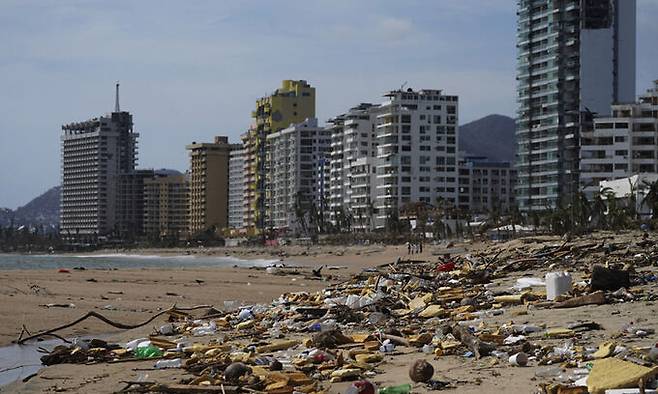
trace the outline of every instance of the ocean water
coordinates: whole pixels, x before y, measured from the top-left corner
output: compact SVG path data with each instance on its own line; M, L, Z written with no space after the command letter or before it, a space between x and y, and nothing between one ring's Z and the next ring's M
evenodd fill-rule
M133 268L173 268L196 267L227 267L238 266L242 267L265 266L279 261L260 259L249 260L226 256L198 256L192 255L170 256L118 254L78 255L36 255L0 254L0 270L29 269L51 269L83 267L87 269L110 269Z

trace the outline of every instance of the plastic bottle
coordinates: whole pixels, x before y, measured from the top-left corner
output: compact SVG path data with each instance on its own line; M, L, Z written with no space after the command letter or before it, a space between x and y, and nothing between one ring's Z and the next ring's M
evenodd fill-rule
M147 344L142 346L148 346L146 345L150 344L150 340L147 338L139 338L126 343L125 347L128 351L132 351L136 349L141 343L146 342L147 342Z
M175 368L179 368L182 366L182 362L180 358L175 358L177 359L164 360L160 360L155 363L155 368L160 369Z
M563 374L563 370L560 366L556 366L554 367L547 367L536 370L535 375L537 377L557 377Z
M245 308L240 311L238 315L238 319L242 321L250 320L254 318L253 314L251 310L252 309Z
M411 390L412 387L411 384L402 384L404 385L392 386L386 387L379 389L379 394L408 394Z
M151 345L141 347L137 347L133 352L135 357L139 359L147 359L160 357L163 355L163 351L158 347Z
M395 346L390 340L386 339L382 344L380 347L380 352L384 353L391 352L395 349Z

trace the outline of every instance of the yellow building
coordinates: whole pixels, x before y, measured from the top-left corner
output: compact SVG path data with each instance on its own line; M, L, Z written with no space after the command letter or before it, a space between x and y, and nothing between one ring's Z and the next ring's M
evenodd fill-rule
M232 145L228 143L228 137L221 137L217 136L214 143L193 143L185 148L190 151L191 163L189 177L188 222L188 231L192 237L206 230L213 230L218 233L223 229L228 227L228 194L229 158Z
M269 96L258 99L256 103L256 110L252 112L253 123L249 130L241 136L245 151L244 192L244 201L243 224L250 234L257 234L264 228L265 212L266 208L265 204L266 198L265 193L267 169L266 164L266 135L277 132L288 127L292 124L300 123L308 118L315 118L315 89L303 80L284 80L281 87Z
M188 188L187 181L184 175L171 171L167 172L155 171L154 178L144 179L144 231L149 238L162 239L162 238L181 239L187 234L188 226L187 214L188 206Z

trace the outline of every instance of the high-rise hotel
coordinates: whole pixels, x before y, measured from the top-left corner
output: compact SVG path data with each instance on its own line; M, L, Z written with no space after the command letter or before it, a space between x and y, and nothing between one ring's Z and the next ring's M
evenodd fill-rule
M636 0L519 0L517 37L518 57L517 78L518 82L517 143L517 158L518 182L516 188L517 203L522 211L542 210L555 207L560 201L566 201L579 191L579 136L582 128L591 128L593 115L607 115L612 103L633 102L635 97Z
M140 233L142 224L141 210L135 207L134 187L127 187L134 184L136 178L141 178L141 174L135 171L137 156L137 140L138 134L134 132L132 115L128 112L119 110L118 85L114 112L84 121L71 123L62 126L61 145L61 174L62 188L60 204L60 232L64 238L73 239L94 236L113 235L123 237Z

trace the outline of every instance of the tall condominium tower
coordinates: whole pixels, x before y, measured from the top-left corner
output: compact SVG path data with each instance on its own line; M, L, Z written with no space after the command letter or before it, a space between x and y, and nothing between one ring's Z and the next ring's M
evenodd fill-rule
M522 211L542 210L554 207L561 201L567 201L578 191L579 177L579 135L581 128L591 128L592 114L607 114L613 102L633 102L635 95L635 26L636 0L518 0L518 20L517 39L518 57L517 78L518 82L517 157L518 182L516 188L516 198Z
M244 191L244 156L245 150L240 146L235 149L232 149L230 153L229 166L229 228L234 229L240 229L243 227Z
M245 151L244 159L245 163L245 170L243 223L245 228L252 234L262 231L265 225L265 193L266 177L268 173L266 159L266 137L270 134L277 132L293 124L302 123L306 118L315 118L315 88L311 87L305 80L284 80L281 87L270 95L256 100L256 110L251 113L254 122L249 131L242 135L242 140Z
M60 232L65 238L72 239L83 237L113 235L119 237L122 232L130 231L134 234L138 233L141 226L136 210L131 208L134 202L127 201L133 193L131 178L135 178L135 167L137 159L137 140L138 134L133 131L133 119L131 113L119 109L118 86L115 112L84 121L62 125L61 146L61 176L62 188L60 204Z
M312 226L319 226L321 218L320 206L316 203L322 198L323 189L318 187L318 180L322 177L324 170L321 163L326 159L326 154L329 149L329 131L322 127L318 127L317 119L308 119L303 122L292 126L267 136L267 156L269 173L267 178L266 191L266 227L278 230L287 230L303 236L308 234Z
M193 143L187 146L190 153L191 166L189 171L188 230L192 236L204 231L220 231L228 227L229 171L229 159L232 145L228 143L228 137L222 136L217 136L213 143Z
M374 190L369 182L374 178L374 172L377 149L375 127L378 105L363 103L358 106L350 109L347 113L331 118L327 127L331 134L331 153L329 187L328 215L332 224L336 225L339 217L343 215L348 215L354 218L358 218L352 226L362 229L370 228L370 215L363 217L367 211L374 203Z
M374 221L375 228L384 228L395 219L403 205L413 202L421 202L434 205L439 199L454 206L457 202L458 173L457 168L458 138L458 96L445 95L439 90L424 90L416 91L408 89L392 91L385 95L389 99L378 107L375 124L377 151Z

